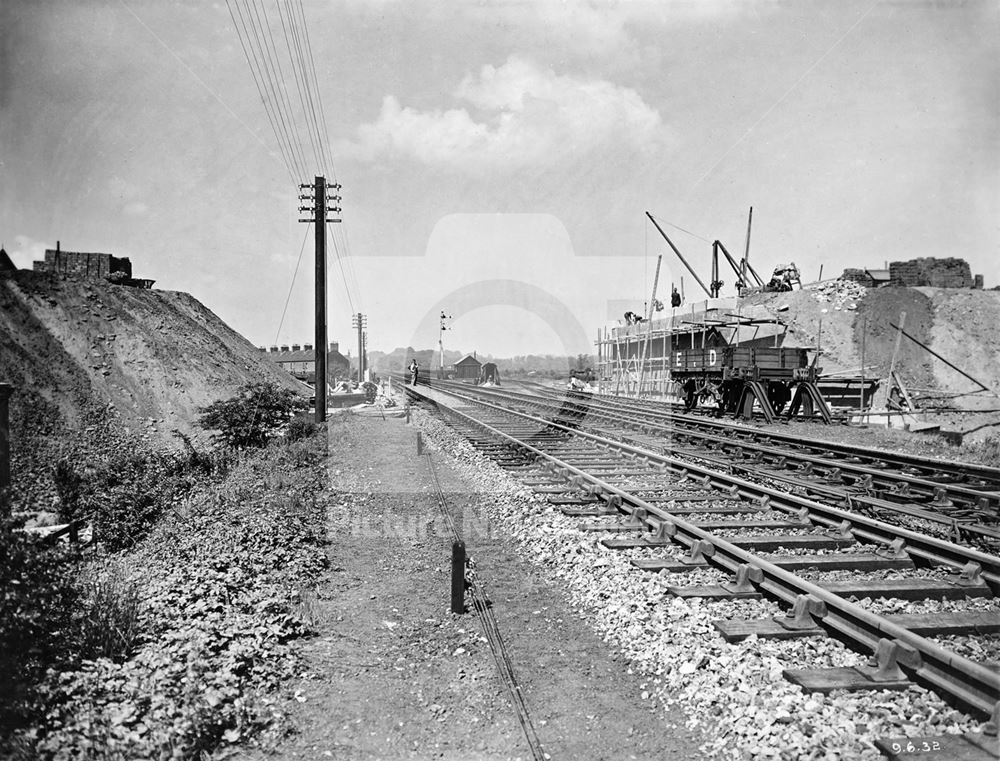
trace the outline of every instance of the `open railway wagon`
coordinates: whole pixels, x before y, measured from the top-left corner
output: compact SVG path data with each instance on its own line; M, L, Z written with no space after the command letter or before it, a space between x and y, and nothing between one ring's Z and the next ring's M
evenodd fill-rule
M604 328L597 334L599 393L634 397L657 396L681 398L689 409L709 406L721 413L750 419L757 412L769 423L783 413L831 422L831 409L820 391L818 382L821 369L809 362L807 347L785 345L788 331L786 324L761 308L742 307L736 298L717 298L671 310L663 318Z
M832 414L817 385L818 368L809 364L806 348L730 346L720 349L689 349L676 351L671 359L671 376L674 394L682 397L688 411L705 404L714 405L719 414L730 414L739 418L751 419L756 410L768 422L772 422L787 409L788 418L798 415L810 419L817 415L825 422L832 422Z

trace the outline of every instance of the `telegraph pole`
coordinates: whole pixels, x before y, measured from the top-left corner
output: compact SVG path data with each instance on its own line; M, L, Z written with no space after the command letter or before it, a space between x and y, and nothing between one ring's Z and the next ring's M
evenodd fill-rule
M364 329L367 325L367 316L359 312L353 316L352 325L357 329L358 351L358 384L362 383L365 366L364 341Z
M313 212L313 218L299 219L300 222L313 223L315 227L315 353L314 357L315 371L315 422L320 423L326 421L327 372L328 350L326 296L326 222L340 222L340 218L328 219L327 212L341 212L340 206L327 206L328 201L340 202L341 196L327 196L327 189L338 190L342 187L335 183L328 186L324 177L316 176L313 185L303 184L299 186L301 190L313 189L312 198L307 194L300 195L298 199L307 201L312 200L313 207L299 206L299 212Z

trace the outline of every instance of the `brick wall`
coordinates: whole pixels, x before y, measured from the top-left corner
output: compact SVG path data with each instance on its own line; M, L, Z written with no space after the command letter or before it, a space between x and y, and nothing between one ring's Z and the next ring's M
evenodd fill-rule
M46 271L76 277L92 279L102 279L113 273L123 273L127 278L132 278L132 269L130 259L115 257L109 254L101 253L75 252L47 249L44 258L44 262L33 262L33 268L37 271Z
M891 284L899 286L924 286L962 288L974 287L974 281L969 264L965 260L957 258L931 258L927 257L903 262L890 262L889 268Z

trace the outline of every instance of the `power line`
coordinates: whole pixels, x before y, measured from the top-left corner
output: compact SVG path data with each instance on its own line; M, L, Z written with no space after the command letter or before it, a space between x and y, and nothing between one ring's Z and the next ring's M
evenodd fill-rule
M261 0L261 9L263 13L272 47L274 51L274 61L279 75L278 79L281 85L282 94L284 103L287 110L292 127L301 167L303 172L305 171L305 159L299 134L299 131L294 112L285 82L284 72L281 66L280 56L275 42L271 24L264 6L263 0Z
M294 158L294 146L290 127L291 115L286 118L284 106L276 83L283 84L282 79L278 75L274 58L267 43L268 37L264 31L265 24L261 20L256 0L253 1L253 13L256 18L256 24L250 15L249 0L244 0L254 33L268 79L272 101L272 106L277 110L285 141ZM270 27L268 23L266 31L270 32ZM303 166L299 171L305 171Z
M319 81L315 65L315 61L312 53L311 42L308 30L308 26L305 22L304 8L302 4L302 0L299 0L299 7L303 22L303 29L305 33L306 48L312 71L314 81L316 86L317 98L316 98L320 113L320 124L323 131L324 143L329 160L329 170L336 182L336 175L325 113L319 91Z
M216 91L212 88L159 36L122 0L118 1L128 12L175 60L240 124L244 127L249 134L273 157L270 148L255 131L251 129L241 117L235 113ZM295 182L294 175L290 174L291 180ZM285 161L286 169L289 165Z
M237 0L233 0L240 18L239 25L229 0L226 3L249 68L253 78L270 124L277 141L282 157L293 183L297 180L295 178L296 172L293 167L279 133L269 103L269 99L265 93L262 83L263 77L259 64L256 53L250 44L250 36ZM244 35L240 31L241 23L247 40L244 44ZM250 60L252 52L253 61Z

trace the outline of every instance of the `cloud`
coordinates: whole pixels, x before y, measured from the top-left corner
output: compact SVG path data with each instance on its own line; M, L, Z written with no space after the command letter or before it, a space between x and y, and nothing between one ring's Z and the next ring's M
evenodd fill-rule
M25 235L15 235L13 245L7 249L8 254L16 266L21 269L31 269L33 261L44 259L44 253L46 248L55 247L53 246L33 239Z
M139 201L128 202L123 208L123 212L127 215L132 216L138 216L145 215L149 209L148 205Z
M599 79L584 79L558 74L513 55L501 67L484 66L477 75L466 75L452 95L466 106L442 110L421 110L404 106L394 95L385 96L377 120L358 127L356 140L340 142L336 147L338 155L369 161L382 157L409 158L426 164L447 166L473 171L485 169L508 169L580 156L612 142L620 148L639 148L666 140L666 130L658 111L647 105L636 91Z

